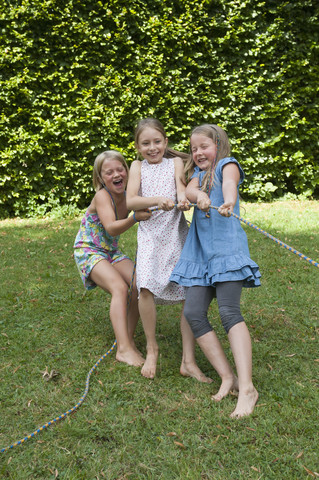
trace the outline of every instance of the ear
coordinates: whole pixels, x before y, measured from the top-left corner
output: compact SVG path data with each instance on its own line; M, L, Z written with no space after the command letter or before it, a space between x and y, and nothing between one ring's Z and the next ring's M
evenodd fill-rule
M139 146L138 148L138 144L136 141L134 144L136 150L140 153Z

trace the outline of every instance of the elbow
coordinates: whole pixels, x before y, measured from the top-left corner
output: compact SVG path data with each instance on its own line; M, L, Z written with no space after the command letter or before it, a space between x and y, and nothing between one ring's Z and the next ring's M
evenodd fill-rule
M186 189L186 198L192 203L196 203L197 201L197 196L194 192L190 190L188 192Z
M118 234L118 233L115 229L114 227L110 226L106 228L105 229L110 236L113 237L117 236Z
M136 206L136 195L131 193L131 192L126 191L126 205L129 211L130 210L134 210Z
M128 210L133 210L134 208L134 201L133 203L132 199L127 196L126 197L126 205Z

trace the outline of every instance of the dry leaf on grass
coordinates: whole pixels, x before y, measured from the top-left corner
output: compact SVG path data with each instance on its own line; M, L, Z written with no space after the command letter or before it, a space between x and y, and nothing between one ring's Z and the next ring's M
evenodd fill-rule
M41 371L42 375L42 376L44 380L49 381L56 377L60 375L60 373L52 369L50 373L49 371L47 365L45 369L42 373Z
M304 469L305 469L307 473L313 477L315 477L319 476L319 474L317 473L312 471L303 465L302 465Z
M179 447L185 449L186 449L185 445L180 442L174 441L174 445L175 444Z

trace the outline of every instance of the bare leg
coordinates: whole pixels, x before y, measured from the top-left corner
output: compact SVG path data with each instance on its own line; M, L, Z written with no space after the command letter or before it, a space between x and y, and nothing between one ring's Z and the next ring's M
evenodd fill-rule
M197 365L195 357L195 339L191 329L182 311L180 326L181 330L183 350L182 361L180 368L181 375L195 378L199 381L205 383L211 383L213 379L207 378Z
M135 330L139 319L137 292L135 276L132 284L133 267L134 268L133 264L130 260L126 259L113 265L115 268L119 272L124 279L130 288L132 285L132 290L130 295L130 299L128 307L127 318L127 322L128 334L132 347L141 357L143 362L145 361L141 353L137 348L135 344L134 337Z
M131 342L132 347L137 351L141 357L142 353L137 349L135 342L134 337L135 330L138 322L139 316L137 293L137 291L136 287L134 284L133 289L131 295L131 299L129 307L128 316L128 332L129 338ZM143 360L143 364L145 360L142 356Z
M231 328L228 334L229 339L235 362L238 376L239 390L239 394L237 404L235 409L232 413L230 417L237 418L250 415L253 411L258 398L258 393L252 382L252 352L250 335L247 327L244 322L240 322Z
M129 337L131 340L133 344L134 342L134 335L136 327L138 322L139 316L138 306L136 285L134 284L132 287L131 298L129 306L128 315L128 331Z
M127 311L127 303L128 285L121 273L116 269L122 262L112 265L105 260L101 260L92 270L90 276L93 281L104 290L111 294L110 313L110 318L117 342L117 348L116 359L129 365L137 366L141 366L143 362L142 357L132 347L131 340L128 334ZM123 263L131 262L123 259ZM125 269L125 265L121 265L122 270Z
M237 388L237 378L233 372L218 338L214 331L210 331L196 339L199 345L208 360L217 372L221 378L222 383L218 392L212 396L212 400L219 401L223 398L232 390Z
M146 348L147 352L146 359L141 371L142 375L148 378L154 378L156 373L156 369L158 356L158 346L156 340L156 307L154 301L154 297L152 293L148 290L143 288L140 292L139 303L139 310L146 338L147 344Z

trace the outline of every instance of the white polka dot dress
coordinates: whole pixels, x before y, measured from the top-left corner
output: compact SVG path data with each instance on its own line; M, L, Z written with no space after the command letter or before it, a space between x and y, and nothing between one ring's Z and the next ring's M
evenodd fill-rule
M174 207L172 211L154 211L150 219L139 223L138 234L138 244L136 274L138 292L143 288L147 289L154 294L155 304L171 304L180 302L185 299L184 287L169 281L170 276L179 258L188 233L188 227L183 212ZM141 165L141 184L139 195L145 197L162 196L173 200L177 204L174 160L164 158L160 164L150 164L144 159Z

